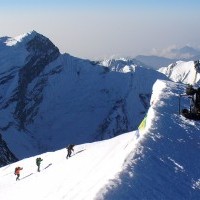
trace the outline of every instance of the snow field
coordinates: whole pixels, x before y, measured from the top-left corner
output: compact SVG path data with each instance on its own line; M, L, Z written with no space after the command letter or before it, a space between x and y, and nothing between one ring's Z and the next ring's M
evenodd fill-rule
M106 185L110 179L115 178L115 175L121 171L124 162L128 154L136 147L137 139L135 132L130 132L109 140L105 140L100 142L91 143L74 146L74 152L71 158L67 159L66 160L67 150L63 149L55 152L51 152L40 155L43 160L41 164L41 173L37 172L37 167L35 163L35 160L38 156L25 159L0 169L0 199L6 200L19 199L39 199L43 200L68 199L78 200L83 199L94 199L100 189ZM15 179L14 170L16 166L23 167L20 178L22 179L16 182Z

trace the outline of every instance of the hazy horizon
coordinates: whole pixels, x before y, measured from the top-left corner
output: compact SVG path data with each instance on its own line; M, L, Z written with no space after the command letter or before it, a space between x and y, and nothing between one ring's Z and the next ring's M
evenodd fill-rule
M0 37L7 36L13 37L34 30L46 36L59 48L62 53L65 52L78 57L91 59L106 58L113 56L129 56L133 57L141 54L146 55L161 51L167 53L166 49L176 46L181 47L181 46L190 45L194 47L199 47L199 43L200 27L197 26L199 17L198 17L200 1L194 0L168 0L167 2L162 0L148 0L148 3L144 0L109 0L109 3L105 0L98 1L84 0L77 0L72 2L68 0L59 0L55 1L51 0L31 0L27 1L23 0L0 0L1 5L0 12L1 19L0 24L1 28L0 33Z

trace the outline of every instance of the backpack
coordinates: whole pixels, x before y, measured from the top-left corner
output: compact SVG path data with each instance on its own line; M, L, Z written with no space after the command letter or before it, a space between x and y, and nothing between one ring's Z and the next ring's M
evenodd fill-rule
M70 144L67 148L69 150L73 150L73 148L75 145L74 144Z
M20 167L16 167L15 170L14 174L16 175L18 170L20 169Z
M193 85L188 85L186 89L186 94L189 95L193 95L197 92L196 91L192 86Z
M40 158L36 158L36 164L39 165L41 163L42 159L39 157Z

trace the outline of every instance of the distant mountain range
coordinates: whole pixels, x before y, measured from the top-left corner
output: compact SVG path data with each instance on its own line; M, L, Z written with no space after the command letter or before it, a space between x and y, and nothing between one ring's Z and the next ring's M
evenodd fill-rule
M135 57L136 60L154 69L158 69L162 67L166 67L172 63L174 63L177 61L184 61L199 60L200 58L200 50L189 46L186 46L181 48L177 48L169 49L171 50L167 53L169 57L165 57L157 55L139 55Z
M173 59L162 57L156 56L152 56L138 55L140 56L136 56L135 59L143 63L149 67L153 69L157 69L156 70L162 67L168 66L168 65L177 61L177 59Z

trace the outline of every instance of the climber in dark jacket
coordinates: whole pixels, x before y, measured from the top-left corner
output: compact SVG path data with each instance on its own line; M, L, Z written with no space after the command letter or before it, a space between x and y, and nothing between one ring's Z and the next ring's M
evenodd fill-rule
M36 158L36 164L38 168L37 171L40 172L40 165L43 160L43 158L42 160L39 156L39 158Z
M68 153L66 158L69 159L67 158L71 157L72 150L73 151L74 151L73 147L76 146L74 144L70 144L66 149L68 150Z

